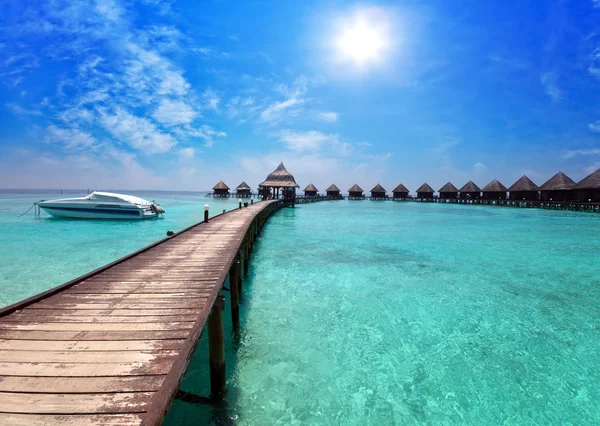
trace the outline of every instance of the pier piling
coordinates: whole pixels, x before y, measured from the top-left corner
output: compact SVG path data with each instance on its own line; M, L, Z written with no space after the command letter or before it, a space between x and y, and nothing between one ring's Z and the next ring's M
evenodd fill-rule
M210 383L211 385L211 398L215 399L219 399L223 398L226 392L226 380L224 340L224 336L222 314L224 307L224 297L220 295L215 301L208 320L209 344Z

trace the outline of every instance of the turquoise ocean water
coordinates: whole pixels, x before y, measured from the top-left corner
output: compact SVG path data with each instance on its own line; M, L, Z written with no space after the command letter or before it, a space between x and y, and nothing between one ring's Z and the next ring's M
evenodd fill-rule
M240 334L231 333L228 308L225 312L227 333L228 407L195 406L176 400L164 424L168 425L227 424L252 425L354 425L421 424L532 425L600 423L600 215L494 207L360 201L337 201L303 205L277 212L267 224L254 251L249 278L245 281ZM7 304L49 287L48 277L57 277L55 285L163 237L167 229L177 230L198 220L207 199L197 194L139 194L158 201L168 210L163 220L130 223L70 221L13 217L27 209L35 197L24 198L13 206L15 195L0 197L0 304ZM201 395L209 395L206 336L202 338L181 389Z

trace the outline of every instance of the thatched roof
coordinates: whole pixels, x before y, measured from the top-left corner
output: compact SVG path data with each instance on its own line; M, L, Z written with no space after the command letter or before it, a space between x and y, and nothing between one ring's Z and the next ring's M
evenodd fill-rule
M213 188L213 190L228 190L230 189L221 179Z
M483 188L482 192L506 192L508 191L506 187L500 182L496 179L494 179Z
M448 182L440 189L439 190L438 192L443 193L441 192L450 193L456 193L460 192L458 190L452 183Z
M392 192L396 193L400 192L401 193L405 192L408 193L409 191L403 184L399 184Z
M266 180L259 185L259 187L292 188L299 188L293 176L288 172L283 163L279 163L281 164L271 173L267 176Z
M600 168L583 179L572 188L574 189L600 189Z
M350 192L364 192L362 188L356 184L355 184L347 191Z
M467 192L481 192L481 190L474 182L470 181L462 187L462 188L458 191L462 193Z
M418 193L433 193L435 192L433 188L429 185L426 183L425 183L419 187L416 191Z
M538 191L539 187L525 175L524 175L512 185L509 189L510 192L527 192Z
M573 189L576 183L570 178L562 172L559 172L542 185L540 186L540 190L544 191L559 190L568 190Z
M304 190L305 192L307 191L311 191L318 192L318 190L312 183L308 185Z
M373 188L372 188L371 192L382 193L386 193L386 190L379 184L378 184Z
M335 184L331 184L326 190L326 192L339 192L341 191Z
M236 189L239 190L251 190L251 188L245 181L238 185Z

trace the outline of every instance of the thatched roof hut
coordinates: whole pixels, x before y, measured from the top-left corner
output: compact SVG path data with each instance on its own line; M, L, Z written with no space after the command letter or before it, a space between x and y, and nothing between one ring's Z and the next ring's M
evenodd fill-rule
M576 184L573 188L576 192L576 197L577 201L584 202L589 202L590 199L593 202L600 202L600 168L586 177Z
M241 184L237 186L236 191L236 195L241 196L247 196L251 195L251 189L249 185L245 182L242 182Z
M300 187L296 182L292 174L288 172L283 163L279 163L281 164L271 173L267 176L266 180L259 185L262 190L263 194L267 194L270 188L272 188L274 193L275 198L279 196L279 189L283 189L284 200L295 200L295 190Z
M355 184L348 190L349 194L349 198L364 198L364 192L362 188L359 185Z
M562 172L559 172L546 182L540 186L541 198L544 201L573 201L575 198L575 192L573 188L576 184L574 181Z
M225 196L229 195L229 189L230 189L221 179L213 188L213 195L218 196Z
M433 199L434 195L434 190L431 186L426 183L425 183L419 187L416 192L417 192L417 198Z
M316 196L318 193L318 189L311 183L304 189L305 195L306 196Z
M537 201L539 198L539 187L530 179L525 175L524 175L508 188L510 200L518 200Z
M371 198L376 198L374 199L383 198L387 198L386 194L386 190L379 184L377 184L371 191Z
M403 184L399 184L393 191L393 197L394 199L398 199L407 198L409 193L409 191Z
M439 189L440 199L454 199L458 198L458 193L459 191L452 183L448 182L443 187Z
M326 192L327 196L332 197L340 197L341 195L341 191L335 184L331 184L326 190Z
M484 187L482 191L483 195L483 199L494 200L505 200L506 198L508 189L500 182L496 179L494 179Z
M479 199L481 196L481 189L472 181L470 181L464 185L459 191L459 195L461 199Z

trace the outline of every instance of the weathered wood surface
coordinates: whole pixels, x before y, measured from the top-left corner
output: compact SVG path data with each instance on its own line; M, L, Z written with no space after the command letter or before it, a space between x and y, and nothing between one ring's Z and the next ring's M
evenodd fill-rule
M66 285L62 288L0 311L0 425L122 425L159 424L174 395L227 274L248 233L255 233L258 228L252 221L261 221L278 205L273 201L260 203L213 218L207 223L202 223L92 275Z

